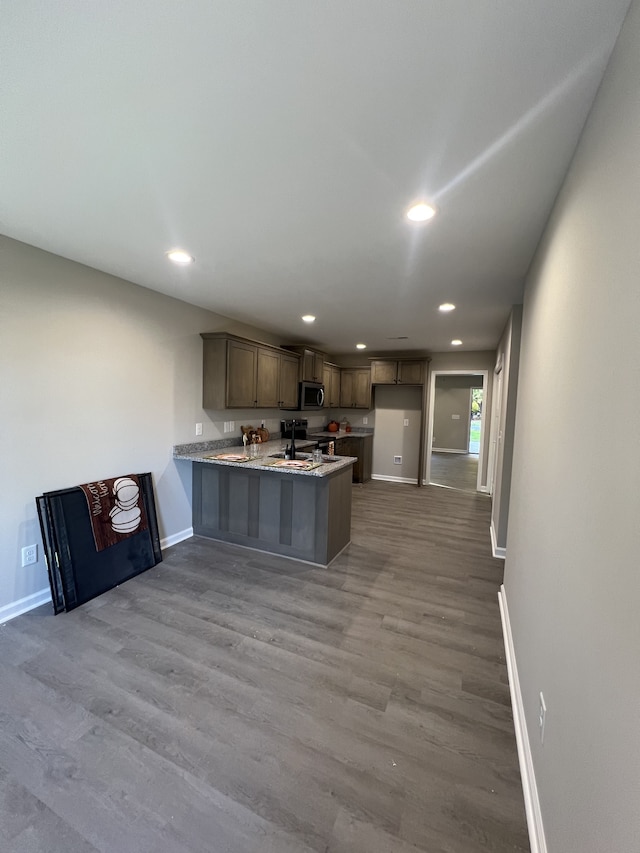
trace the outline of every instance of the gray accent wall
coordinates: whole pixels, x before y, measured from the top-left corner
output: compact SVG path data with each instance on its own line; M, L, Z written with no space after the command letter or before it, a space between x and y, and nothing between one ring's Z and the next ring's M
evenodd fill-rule
M395 478L417 482L421 431L421 405L423 389L417 386L387 386L381 385L375 387L375 425L372 474L376 477ZM400 456L402 460L401 464L394 463L394 456ZM409 422L408 426L404 426L405 419Z
M640 2L634 0L529 274L525 294L506 563L504 579L534 768L549 853L630 853L640 848L640 125ZM543 691L547 706L544 744L538 734L539 692Z

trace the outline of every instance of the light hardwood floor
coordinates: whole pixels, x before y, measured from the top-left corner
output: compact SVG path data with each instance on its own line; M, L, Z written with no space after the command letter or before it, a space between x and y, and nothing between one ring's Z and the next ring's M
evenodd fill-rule
M54 617L46 606L0 627L0 849L5 853L142 853L312 853L470 853L529 850L511 713L497 599L503 565L489 554L489 499L480 495L374 481L354 488L352 545L327 570L194 537L166 551L164 563L72 612Z

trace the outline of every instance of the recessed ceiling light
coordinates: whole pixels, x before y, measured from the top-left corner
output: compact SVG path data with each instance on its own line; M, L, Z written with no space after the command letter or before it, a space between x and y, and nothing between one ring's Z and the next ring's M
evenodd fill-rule
M451 341L451 345L455 346L459 346L463 344L462 340L458 339L455 339Z
M356 346L357 349L365 349L367 345L364 343L357 343Z
M432 205L425 202L421 202L415 204L407 210L406 216L410 220L416 222L424 222L434 217L437 209Z
M450 303L444 303L439 306L439 310L442 312L449 312L454 310L456 306L454 304Z
M310 314L306 314L301 317L302 320L306 323L312 323L314 322L316 318L315 316Z
M193 263L195 260L195 258L185 251L180 249L176 249L170 251L166 253L168 259L177 264L182 265L187 265Z

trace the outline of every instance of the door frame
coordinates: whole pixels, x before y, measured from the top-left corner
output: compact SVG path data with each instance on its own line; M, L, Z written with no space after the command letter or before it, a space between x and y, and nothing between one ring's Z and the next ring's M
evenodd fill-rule
M431 471L431 460L433 444L433 436L436 380L438 376L482 376L483 398L483 411L480 450L478 460L478 471L476 485L476 490L480 492L488 492L487 486L482 486L482 473L484 461L485 445L486 411L486 398L488 394L489 370L458 369L460 370L434 370L430 372L429 381L429 391L426 446L426 461L424 483L430 485ZM488 470L487 477L491 476Z

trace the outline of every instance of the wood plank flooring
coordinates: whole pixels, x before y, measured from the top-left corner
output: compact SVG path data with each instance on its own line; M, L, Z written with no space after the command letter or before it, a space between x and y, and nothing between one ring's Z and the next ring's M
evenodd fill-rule
M478 459L478 454L462 454L431 451L430 483L471 492L477 491Z
M497 603L503 564L490 556L488 497L374 481L353 488L353 544L328 570L195 537L166 551L164 563L72 612L54 617L48 605L0 626L0 849L6 853L165 853L421 853L521 853L529 850Z

